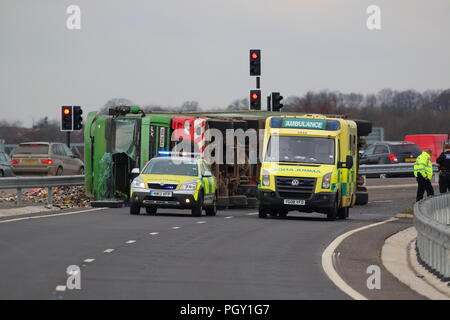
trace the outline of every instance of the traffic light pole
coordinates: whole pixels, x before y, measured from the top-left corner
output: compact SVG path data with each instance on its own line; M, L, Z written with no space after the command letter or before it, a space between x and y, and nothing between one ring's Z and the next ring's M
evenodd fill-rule
M72 132L68 131L66 133L66 143L68 148L70 148L70 133Z
M256 89L260 89L260 77L258 77L260 76L256 77Z
M271 108L271 95L267 96L267 111L272 111Z

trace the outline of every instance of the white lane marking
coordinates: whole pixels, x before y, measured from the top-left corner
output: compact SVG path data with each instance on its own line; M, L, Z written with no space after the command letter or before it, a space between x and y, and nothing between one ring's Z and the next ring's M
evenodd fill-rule
M180 229L182 227L174 226L176 227L172 227L172 229L177 230L175 229Z
M107 249L103 252L106 253L111 253L116 249Z
M153 232L149 233L149 235L157 235L160 233L158 232Z
M235 217L232 216L229 216L225 217L225 219L230 219Z
M371 202L375 203L391 203L394 201L392 200L375 200Z
M207 222L205 221L198 221L195 223L199 224L203 224Z
M62 285L58 285L55 289L57 291L62 292L66 291L66 286Z
M94 259L85 259L84 262L86 263L90 263L96 260Z
M62 213L57 213L49 215L38 216L28 217L18 218L0 221L0 225L2 223L14 222L26 220L35 219L64 216L78 214L107 209L108 208L93 208L95 209L83 210L74 212Z
M259 213L257 212L254 212L246 214L249 216L256 215Z
M125 243L127 244L132 244L136 242L136 240L130 240Z
M356 300L368 300L367 298L349 286L339 275L334 267L333 263L333 259L335 255L335 249L348 237L357 232L377 226L384 224L389 222L399 220L396 218L391 218L381 222L376 223L352 230L341 235L331 242L329 246L325 250L322 255L322 266L325 272L332 282L341 290L352 298Z

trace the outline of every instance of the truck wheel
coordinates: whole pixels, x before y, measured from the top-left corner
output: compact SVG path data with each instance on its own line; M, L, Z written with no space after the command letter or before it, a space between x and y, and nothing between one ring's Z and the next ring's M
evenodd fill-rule
M258 214L259 218L265 218L267 217L268 209L265 207L261 205L260 204Z
M338 211L339 211L338 207L338 203L336 199L336 203L335 201L334 205L332 209L331 207L327 213L327 220L330 221L335 221L338 215Z
M338 211L338 217L339 219L344 220L348 217L349 213L349 209L348 207L346 208L340 208Z
M154 215L156 215L157 211L157 207L146 207L146 210L147 214Z
M132 202L130 205L130 214L133 215L139 215L140 213L140 204L135 202Z
M199 193L197 204L196 203L192 209L192 216L196 217L200 217L202 215L203 205L203 194L201 193Z
M211 207L206 208L206 215L209 216L216 216L217 212L217 203L216 196L213 201L213 203Z

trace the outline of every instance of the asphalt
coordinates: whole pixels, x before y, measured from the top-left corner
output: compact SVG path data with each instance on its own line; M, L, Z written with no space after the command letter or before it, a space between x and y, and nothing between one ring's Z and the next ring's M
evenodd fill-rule
M410 188L400 188L394 191L377 189L370 193L370 204L351 209L349 220L329 222L321 214L296 214L285 219L257 219L256 210L221 210L216 217L194 218L180 210L162 210L158 216L130 216L127 208L101 210L61 216L55 215L43 218L36 218L10 222L5 217L0 223L0 299L239 299L350 299L347 295L338 289L328 278L321 267L321 255L328 244L340 234L359 227L386 219L412 207L415 191ZM69 265L78 265L81 269L81 290L56 291L56 286L65 286L67 277L66 270ZM115 249L110 253L103 253L108 249ZM95 259L91 262L83 262L87 259Z

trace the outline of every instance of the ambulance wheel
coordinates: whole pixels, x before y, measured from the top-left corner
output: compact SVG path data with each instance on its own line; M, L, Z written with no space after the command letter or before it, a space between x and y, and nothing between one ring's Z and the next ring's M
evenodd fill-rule
M329 209L329 211L327 213L327 220L330 221L335 221L337 218L339 210L338 208L338 204L337 199L333 207Z
M342 220L345 220L349 215L349 209L348 207L346 208L340 208L338 211L338 218Z
M280 210L278 215L279 215L280 218L285 218L287 216L288 212L287 210Z
M157 211L157 207L146 207L146 210L147 214L154 215L156 215Z
M258 212L258 217L260 218L264 218L262 219L266 218L269 210L265 207L261 205L260 204Z
M132 202L130 205L130 214L133 215L139 215L140 213L140 204L135 202Z
M200 191L198 198L198 200L197 202L192 209L191 214L192 212L192 216L196 217L200 217L202 215L203 205L203 195Z

